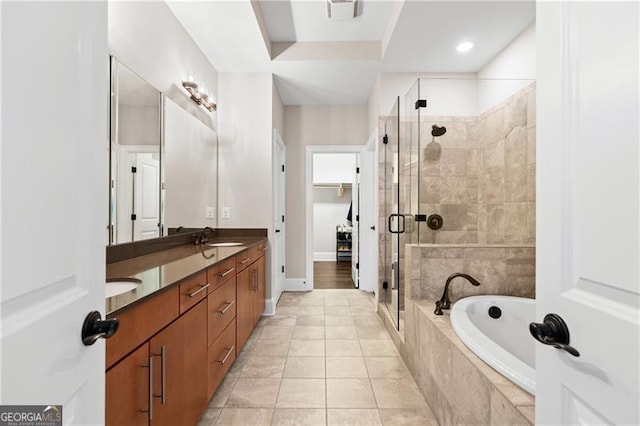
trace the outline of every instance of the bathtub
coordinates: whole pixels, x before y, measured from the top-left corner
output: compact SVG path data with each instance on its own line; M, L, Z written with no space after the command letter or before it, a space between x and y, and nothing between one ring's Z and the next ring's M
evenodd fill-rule
M530 336L528 328L529 323L535 320L535 300L524 298L508 296L474 296L461 299L452 306L450 318L452 326L455 332L465 345L471 349L477 356L510 380L531 394L535 395L535 340ZM490 309L494 316L501 314L498 318L492 318L489 314Z

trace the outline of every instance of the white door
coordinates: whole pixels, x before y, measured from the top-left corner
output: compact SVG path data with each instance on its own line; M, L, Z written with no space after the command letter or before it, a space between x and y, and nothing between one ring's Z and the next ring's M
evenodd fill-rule
M640 424L640 383L639 198L639 6L638 2L537 2L538 79L537 132L537 259L537 322L550 312L560 315L569 327L570 343L579 353L579 358L548 345L536 344L536 422L542 424Z
M360 237L360 224L359 220L360 210L360 178L359 174L360 170L359 166L360 158L360 154L355 154L355 163L352 175L352 202L351 206L352 210L352 244L351 248L352 252L351 260L352 266L352 280L355 287L359 288Z
M272 287L273 291L272 296L274 308L278 301L280 296L284 290L286 273L285 262L285 240L286 226L285 228L286 191L285 187L286 181L286 171L285 167L286 155L286 149L285 145L277 131L274 129L273 146L273 162L274 214L274 231L272 249Z
M137 215L134 223L134 239L135 241L159 237L159 223L160 219L159 208L159 194L160 164L156 154L146 153L139 153L135 155L136 159L136 168L134 189L135 195L135 199L133 212Z
M90 310L105 311L105 248L108 205L107 137L108 101L107 8L105 2L2 2L0 8L2 85L0 89L1 107L1 216L0 375L1 385L0 404L63 405L64 424L104 424L104 341L85 347L80 337L83 320Z
M377 234L376 228L377 218L377 211L375 197L377 189L377 183L375 167L376 157L375 149L378 136L374 135L366 149L359 154L360 180L360 199L359 204L360 228L359 239L360 243L359 260L360 266L359 271L360 289L367 291L372 292L377 290Z

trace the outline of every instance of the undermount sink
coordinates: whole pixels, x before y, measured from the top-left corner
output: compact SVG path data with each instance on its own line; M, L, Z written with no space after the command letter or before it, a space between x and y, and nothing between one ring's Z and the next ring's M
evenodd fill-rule
M216 242L214 243L206 243L207 246L214 247L230 247L239 246L243 244L244 243L236 242Z
M107 298L119 295L128 292L137 288L142 282L141 280L133 278L119 278L115 279L107 279L106 284L106 292L105 297Z

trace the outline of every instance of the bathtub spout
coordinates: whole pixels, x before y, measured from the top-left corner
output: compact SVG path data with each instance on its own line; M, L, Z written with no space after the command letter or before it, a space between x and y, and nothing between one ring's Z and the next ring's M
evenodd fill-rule
M443 315L442 309L450 309L451 305L448 292L451 281L455 278L460 277L465 279L475 286L481 285L481 283L477 280L468 274L462 273L452 273L447 279L445 285L444 291L441 299L436 302L436 308L434 311L434 315Z

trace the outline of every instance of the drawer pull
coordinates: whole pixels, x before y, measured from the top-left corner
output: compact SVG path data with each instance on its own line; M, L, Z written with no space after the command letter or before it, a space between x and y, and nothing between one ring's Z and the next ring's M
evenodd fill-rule
M153 396L154 398L153 391L153 355L149 359L149 364L140 366L143 368L149 368L148 383L149 388L148 401L148 409L145 410L140 408L140 412L144 413L148 413L148 419L151 420L153 419Z
M189 294L188 295L189 298L191 298L195 296L199 293L206 289L210 286L210 283L205 284L207 285L202 286L197 290Z
M225 302L226 307L224 309L216 311L218 312L222 315L223 315L232 307L235 302L236 301L233 301L229 302Z
M222 359L217 361L218 362L222 364L224 364L228 359L233 352L235 348L235 346L231 346L230 348L226 348L227 350L227 352Z
M252 258L248 257L246 258L240 262L243 265L250 261L251 259Z
M221 278L226 276L235 270L235 268L231 267L233 268L231 268L224 272L219 274Z
M155 353L154 356L161 356L161 395L152 395L157 398L161 398L161 404L165 406L166 400L166 347L162 345L160 353Z

